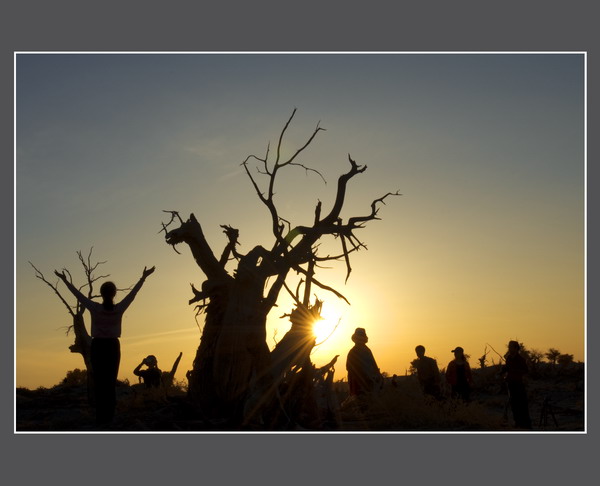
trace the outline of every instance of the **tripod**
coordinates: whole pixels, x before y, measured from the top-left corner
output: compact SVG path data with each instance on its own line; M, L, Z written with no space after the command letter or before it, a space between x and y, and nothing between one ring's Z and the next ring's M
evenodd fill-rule
M558 427L558 423L556 419L552 405L550 404L549 397L546 397L543 402L542 408L540 416L539 426L542 428L546 428L548 424L549 415L551 416L555 426Z

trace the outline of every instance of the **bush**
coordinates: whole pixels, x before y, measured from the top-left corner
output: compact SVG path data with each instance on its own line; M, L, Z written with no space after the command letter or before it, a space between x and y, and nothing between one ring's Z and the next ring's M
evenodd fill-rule
M76 368L76 369L67 372L65 378L61 382L62 385L76 386L83 385L87 383L87 371Z

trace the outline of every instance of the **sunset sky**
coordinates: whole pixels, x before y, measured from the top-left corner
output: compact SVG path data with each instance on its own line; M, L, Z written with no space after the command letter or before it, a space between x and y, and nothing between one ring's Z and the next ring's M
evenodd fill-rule
M311 224L317 199L330 208L338 175L348 170L348 155L369 168L350 183L343 217L368 214L372 200L397 189L403 196L387 199L376 220L356 234L369 248L352 256L352 273L346 284L344 264L320 270L316 277L345 294L351 306L320 290L328 323L339 324L332 336L315 350L312 359L318 367L340 354L335 378L346 377L345 360L355 327L364 327L381 371L404 375L420 343L443 369L452 358L451 348L463 346L474 367L487 346L503 354L510 338L543 352L552 347L585 361L585 57L580 53L530 54L37 54L16 54L16 385L31 388L55 385L73 368L84 368L82 356L68 352L74 338L63 331L72 322L63 304L35 274L30 261L54 283L53 269L70 268L76 283L84 283L76 250L105 262L98 270L124 288L136 283L145 265L157 267L126 313L123 324L119 378L137 382L131 371L149 353L157 356L160 368L168 370L180 351L184 354L176 377L181 381L192 366L203 323L195 321L190 282L198 286L205 280L186 246L178 246L179 255L165 242L161 224L169 219L164 209L196 214L215 253L220 253L226 243L220 224L228 224L240 230L240 252L260 244L271 246L270 216L240 165L249 154L264 155L269 140L273 145L294 108L298 110L282 150L290 154L305 142L318 123L323 127L300 161L321 172L328 183L300 169L286 171L275 192L280 214L294 225ZM284 293L269 317L267 333L270 348L286 333L290 322L279 317L291 310L291 301Z

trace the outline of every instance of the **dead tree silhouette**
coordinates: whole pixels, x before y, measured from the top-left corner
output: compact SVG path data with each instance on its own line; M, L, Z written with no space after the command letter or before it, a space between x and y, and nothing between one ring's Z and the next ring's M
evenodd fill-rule
M180 352L169 371L163 371L161 377L161 382L163 386L167 389L173 385L175 375L183 354L184 353Z
M218 259L209 245L199 222L193 214L184 222L177 211L164 211L172 216L162 227L167 243L173 246L184 243L188 245L196 262L206 277L199 290L192 285L193 296L188 304L197 304L197 312L206 314L200 342L189 378L189 396L205 416L230 419L235 427L249 422L280 428L281 424L269 424L265 421L275 407L292 422L299 417L289 417L290 410L307 410L312 395L306 395L303 403L293 407L289 406L300 394L289 389L306 390L314 381L314 367L310 361L310 352L315 344L312 326L320 310L320 301L310 304L312 288L317 287L347 301L341 293L315 278L316 268L328 261L344 261L347 269L346 281L351 273L350 254L366 246L354 235L355 230L363 228L367 222L378 219L378 212L385 199L398 193L388 193L372 202L370 212L364 216L351 217L344 221L341 216L349 181L366 170L366 165L360 166L348 155L350 169L338 178L335 199L329 212L323 217L321 201L316 204L312 226L294 226L281 216L274 200L277 177L282 170L296 167L323 177L318 171L299 163L297 159L323 129L318 124L305 143L286 159L282 157L282 140L296 112L295 108L280 133L274 155L270 153L270 143L263 158L251 154L241 163L259 199L270 212L273 242L271 249L258 245L245 254L237 252L239 231L231 226L221 226L228 242ZM282 289L286 289L295 299L295 307L289 315L292 327L271 353L266 341L266 320ZM338 238L341 244L341 252L337 255L319 255L317 242L326 234ZM289 290L286 281L294 271L305 285L303 299ZM238 266L230 273L225 268L231 258ZM261 189L258 179L266 180L266 189ZM255 162L256 178L251 169L251 161Z
M92 368L91 363L91 343L92 339L86 328L84 317L85 308L75 299L75 305L70 305L60 291L58 286L59 282L53 283L46 279L44 275L33 263L29 262L35 271L35 276L42 281L52 289L59 299L65 306L72 319L72 324L67 327L66 334L68 335L72 330L74 335L74 343L68 347L72 353L78 353L82 355L87 373L87 389L89 402L93 405L94 401ZM87 289L87 295L90 299L100 297L94 294L94 285L98 280L109 277L111 275L96 275L95 273L100 266L106 263L105 261L92 261L93 246L89 251L86 258L80 250L76 252L83 269L85 277L85 283L79 287L80 290ZM73 282L72 276L69 270L63 269L71 282ZM69 297L72 297L69 291Z

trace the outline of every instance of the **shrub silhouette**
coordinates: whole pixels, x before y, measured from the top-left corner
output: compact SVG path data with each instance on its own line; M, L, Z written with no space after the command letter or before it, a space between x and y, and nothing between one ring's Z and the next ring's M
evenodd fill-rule
M77 368L73 370L67 371L65 378L61 382L62 385L69 385L74 386L83 385L87 383L87 371Z

